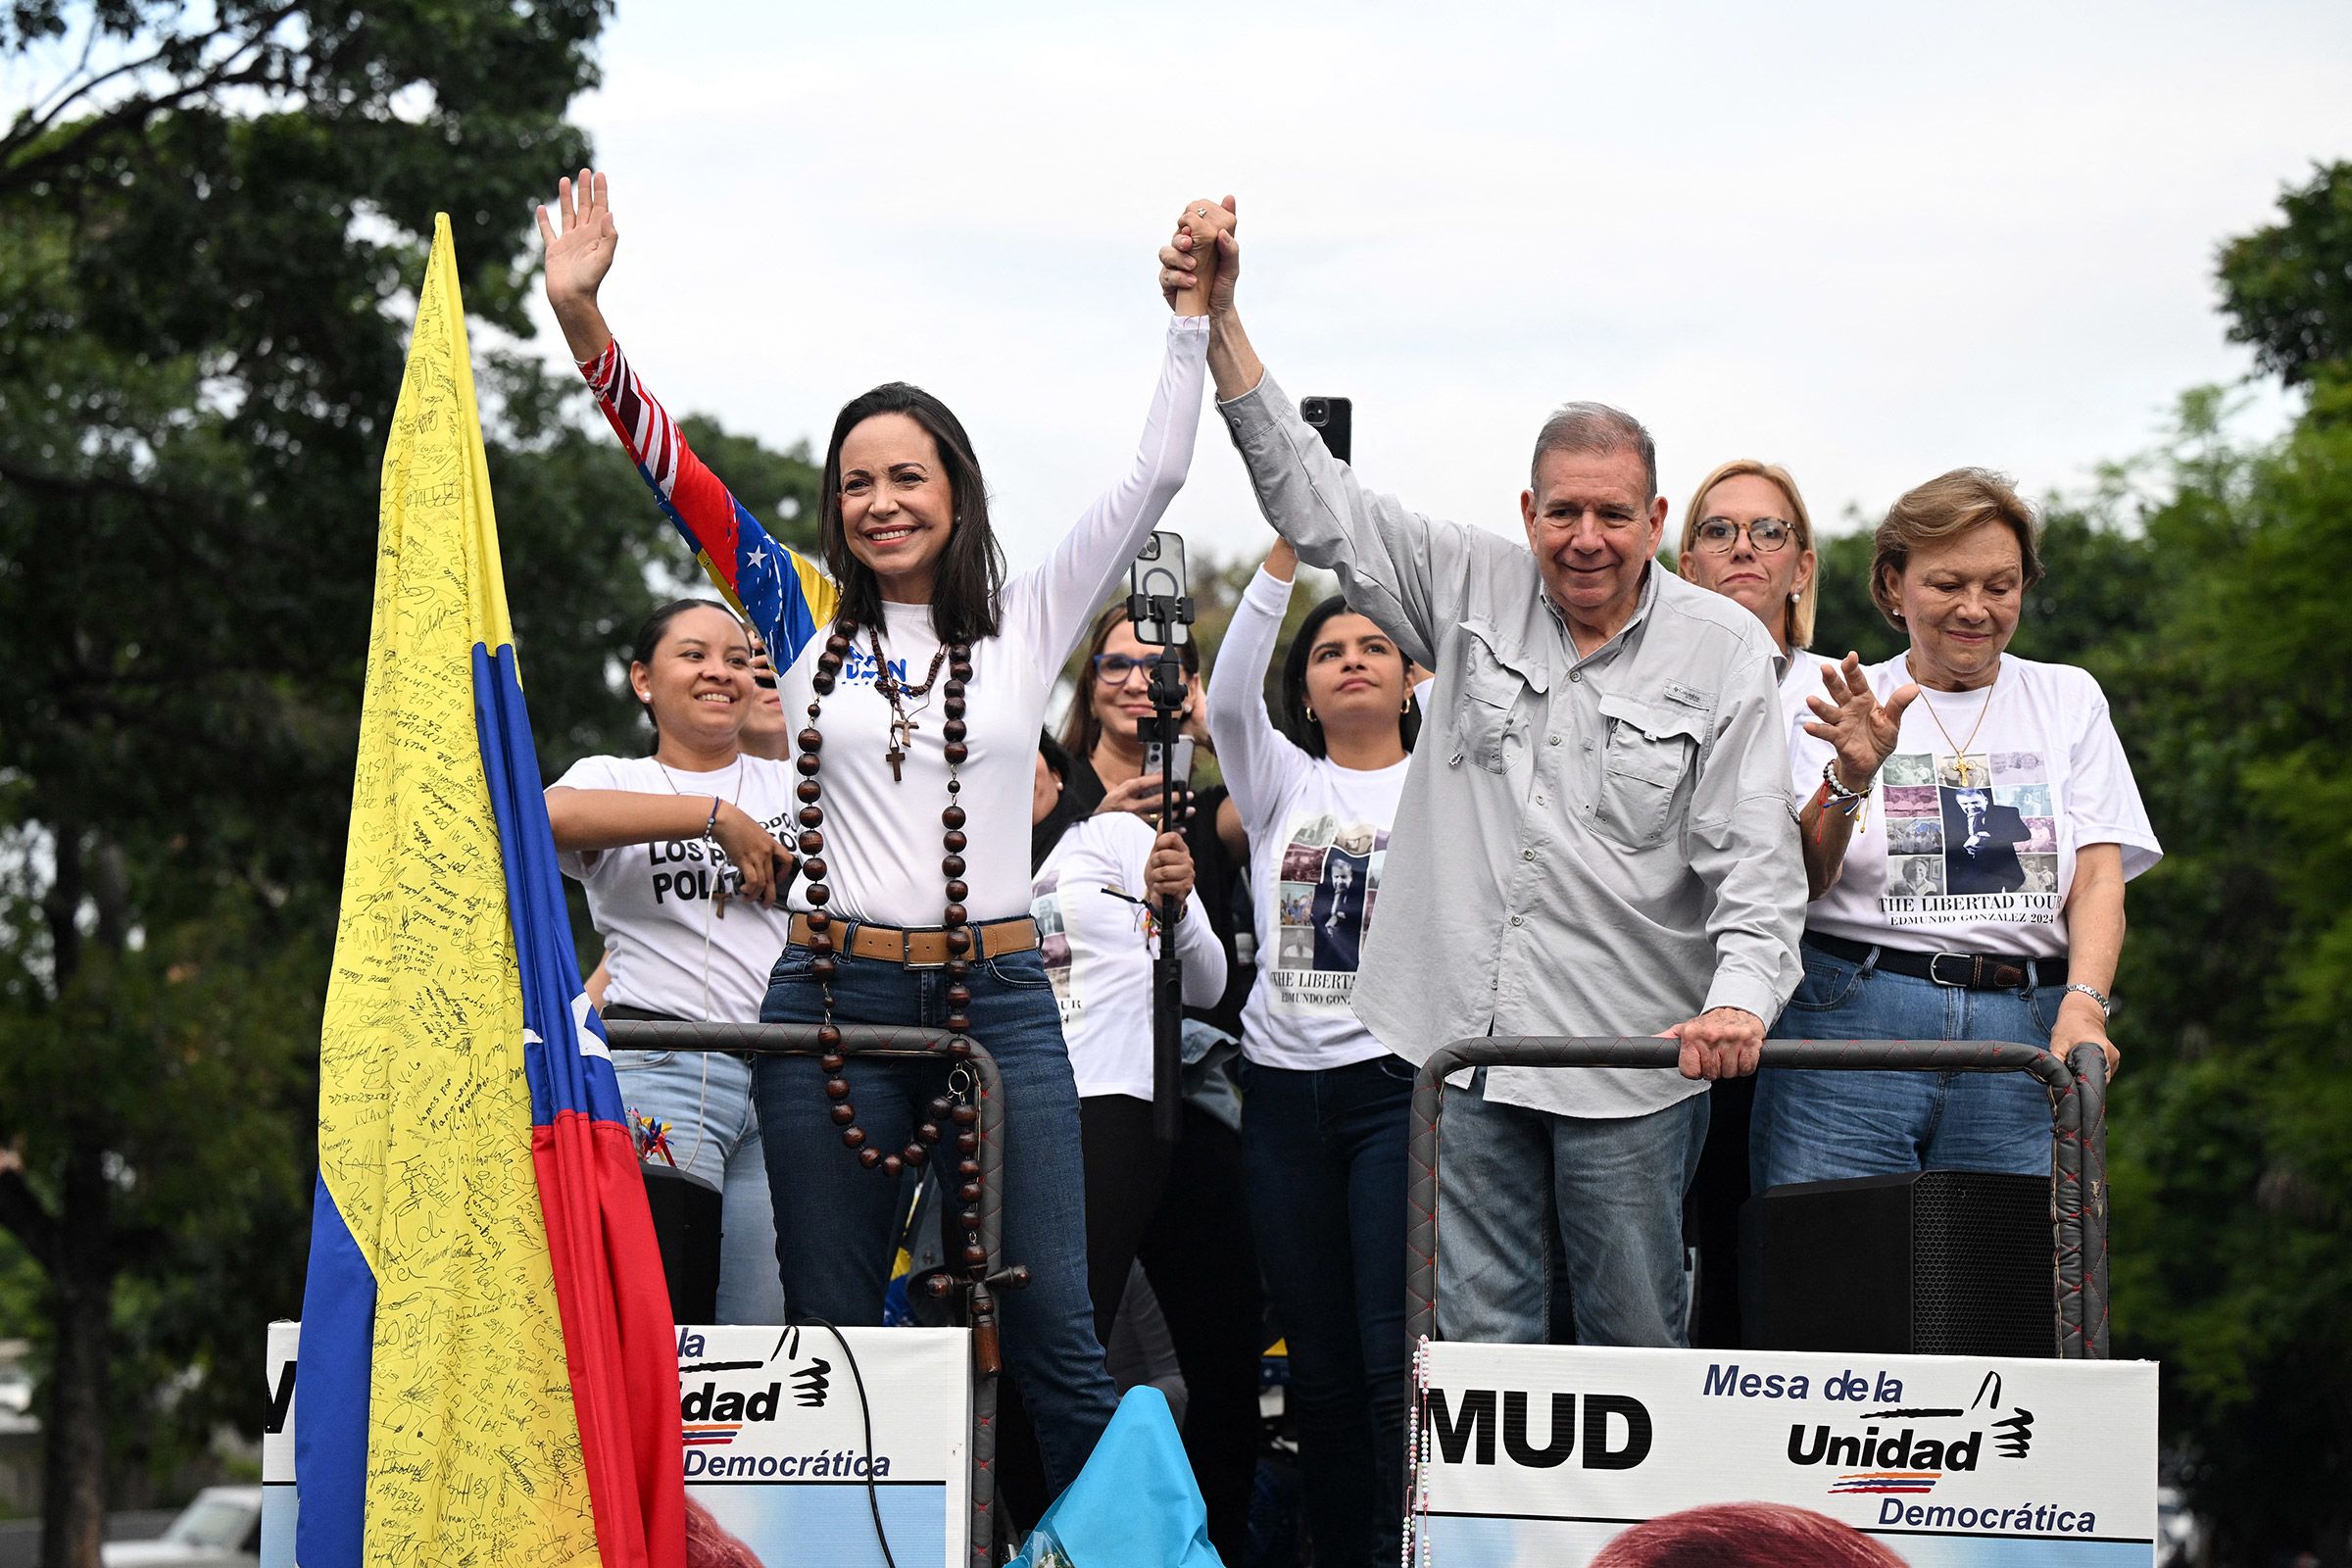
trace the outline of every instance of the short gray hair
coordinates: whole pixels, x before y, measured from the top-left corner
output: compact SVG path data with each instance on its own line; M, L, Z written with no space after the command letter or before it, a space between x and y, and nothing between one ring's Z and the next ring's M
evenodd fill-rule
M1539 433L1531 466L1531 488L1544 456L1554 451L1595 455L1631 451L1641 458L1644 470L1645 504L1657 494L1657 472L1654 438L1638 419L1618 409L1598 402L1577 401L1565 404L1546 420Z

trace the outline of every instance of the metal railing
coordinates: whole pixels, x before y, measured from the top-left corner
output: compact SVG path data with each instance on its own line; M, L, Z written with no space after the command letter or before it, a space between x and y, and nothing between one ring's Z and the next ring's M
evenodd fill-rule
M2043 1083L2051 1100L2053 1140L2052 1185L2055 1348L2061 1358L2105 1358L2109 1352L2107 1195L2104 1134L2105 1055L2095 1045L2078 1045L2064 1060L2047 1049L2001 1041L1771 1041L1762 1046L1762 1066L1870 1070L2030 1072ZM1669 1040L1490 1036L1465 1039L1441 1048L1421 1067L1413 1095L1407 1223L1407 1344L1437 1337L1436 1283L1440 1223L1438 1184L1445 1079L1462 1069L1483 1066L1672 1068L1678 1063L1680 1047Z
M963 1318L973 1331L972 1427L968 1438L971 1477L969 1559L974 1568L989 1568L995 1512L995 1446L999 1361L993 1282L1005 1282L1008 1272L1002 1258L1003 1085L996 1062L976 1041L968 1061L977 1085L980 1240L988 1261L976 1278L951 1266L947 1273L951 1292L961 1291ZM728 1052L769 1055L821 1056L815 1024L744 1024L607 1019L605 1027L613 1048L630 1050ZM933 1061L944 1070L956 1064L943 1030L842 1024L840 1049L852 1057Z

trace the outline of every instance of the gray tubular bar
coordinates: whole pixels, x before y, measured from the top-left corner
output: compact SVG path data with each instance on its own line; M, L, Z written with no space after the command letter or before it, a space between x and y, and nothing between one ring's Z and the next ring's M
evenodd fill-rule
M1762 1066L1814 1068L2031 1072L2050 1091L2053 1124L2054 1319L2057 1353L2067 1358L2106 1354L2106 1219L2103 1148L2103 1082L2084 1091L2068 1065L2045 1049L2002 1041L1772 1041L1763 1046ZM1435 1293L1439 1233L1438 1184L1439 1133L1446 1077L1466 1067L1491 1066L1673 1068L1680 1057L1676 1043L1655 1038L1587 1038L1486 1036L1460 1040L1439 1049L1420 1068L1413 1096L1407 1215L1407 1344L1437 1337ZM2095 1180L2095 1200L2084 1200Z
M2108 1194L2105 1158L2105 1097L2108 1079L2105 1053L2094 1045L2078 1045L2067 1054L2080 1105L2081 1172L2079 1185L2085 1254L2082 1302L2084 1352L2089 1358L2104 1359L2110 1355L2110 1331Z
M605 1029L615 1050L750 1052L762 1054L815 1056L822 1054L814 1024L746 1024L607 1019ZM992 1275L1004 1267L1001 1247L1003 1133L1002 1080L992 1056L975 1041L969 1060L980 1088L979 1157L981 1168L981 1235ZM973 1568L990 1568L994 1506L997 1378L974 1367L970 1561ZM945 1033L920 1029L843 1024L841 1049L851 1056L935 1060L944 1068L954 1064Z

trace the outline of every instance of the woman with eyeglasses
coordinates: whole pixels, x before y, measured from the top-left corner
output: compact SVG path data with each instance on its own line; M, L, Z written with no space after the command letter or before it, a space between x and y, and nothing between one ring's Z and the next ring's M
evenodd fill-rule
M1780 686L1787 732L1793 752L1808 698L1822 690L1818 662L1805 653L1814 633L1817 561L1807 508L1792 474L1780 466L1743 458L1720 465L1700 482L1684 514L1678 567L1683 578L1743 604L1758 617L1787 661ZM1710 1089L1710 1120L1701 1158L1687 1197L1688 1225L1698 1255L1692 1345L1733 1348L1740 1345L1738 1271L1739 1211L1749 1193L1749 1128L1756 1088L1752 1075L1718 1080Z
M1789 733L1807 716L1806 698L1822 690L1817 661L1805 656L1813 637L1817 604L1816 554L1808 513L1795 480L1784 466L1741 458L1719 466L1702 480L1685 513L1678 570L1684 578L1747 606L1771 635L1787 662L1780 687Z

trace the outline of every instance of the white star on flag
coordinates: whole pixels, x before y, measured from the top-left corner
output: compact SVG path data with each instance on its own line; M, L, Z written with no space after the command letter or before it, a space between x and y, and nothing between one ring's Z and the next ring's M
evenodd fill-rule
M764 546L756 547L747 559L747 564L754 567L764 565L765 558Z

